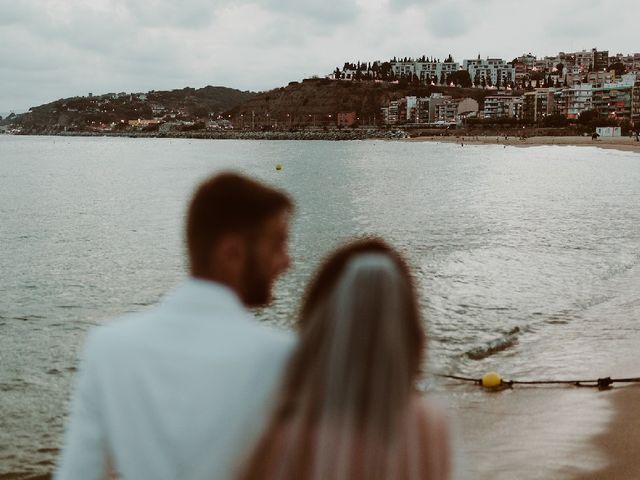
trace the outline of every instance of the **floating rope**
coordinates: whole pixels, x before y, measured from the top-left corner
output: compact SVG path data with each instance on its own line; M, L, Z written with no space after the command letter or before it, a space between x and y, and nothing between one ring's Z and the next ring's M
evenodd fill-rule
M499 374L490 371L481 378L473 378L454 375L436 375L440 377L474 383L486 388L495 389L513 388L514 385L570 385L578 387L589 387L593 388L597 387L600 390L605 390L611 388L614 383L640 383L640 377L620 378L615 378L607 377L595 379L583 380L537 380L525 381L511 380L507 381L502 379Z

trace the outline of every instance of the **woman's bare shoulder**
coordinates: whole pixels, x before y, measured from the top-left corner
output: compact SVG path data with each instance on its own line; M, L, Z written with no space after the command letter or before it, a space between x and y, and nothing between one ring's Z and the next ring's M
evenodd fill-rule
M423 423L438 430L448 430L449 416L446 408L438 402L430 399L422 393L417 393L412 396L411 403L411 409L414 415Z

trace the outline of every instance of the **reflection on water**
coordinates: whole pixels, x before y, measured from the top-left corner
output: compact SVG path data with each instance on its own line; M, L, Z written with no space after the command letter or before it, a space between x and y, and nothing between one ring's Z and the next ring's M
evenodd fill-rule
M598 377L635 349L635 322L640 315L640 160L636 154L568 147L505 148L390 142L263 142L85 138L0 137L0 265L0 471L48 470L55 455L78 348L87 329L115 315L152 305L184 275L181 229L186 202L196 181L216 170L234 168L289 190L297 204L291 245L294 267L277 285L274 305L256 315L286 328L291 325L304 285L320 260L332 247L355 235L381 234L399 248L413 264L430 335L429 370L475 376L494 369L508 378ZM516 470L531 471L530 449L544 457L547 470L581 460L575 440L600 427L606 419L606 397L590 391L516 391L490 396L471 387L434 382L430 386L450 407L458 422L464 467L476 478L513 478Z

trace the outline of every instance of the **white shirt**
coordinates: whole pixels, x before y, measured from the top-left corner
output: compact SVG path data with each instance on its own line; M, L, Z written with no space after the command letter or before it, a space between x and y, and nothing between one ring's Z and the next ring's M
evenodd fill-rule
M294 344L293 334L272 329L255 321L230 289L212 282L189 278L153 310L129 315L93 330L87 340L77 378L63 450L55 478L59 480L90 480L104 477L106 458L110 460L121 479L166 479L221 480L232 478L239 461L260 432L269 414L270 402L279 383L284 364Z

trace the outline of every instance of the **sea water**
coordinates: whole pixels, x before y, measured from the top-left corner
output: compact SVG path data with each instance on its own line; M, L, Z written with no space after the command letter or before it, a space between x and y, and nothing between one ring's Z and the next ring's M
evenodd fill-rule
M607 392L569 388L523 389L489 394L472 385L439 379L436 372L476 377L494 369L508 379L548 379L605 376L637 350L640 309L640 158L639 154L575 147L513 147L377 141L334 142L202 140L1 136L0 145L0 474L51 472L59 447L79 348L88 329L122 313L148 308L185 276L183 227L186 204L196 183L212 173L229 168L261 179L289 192L296 202L291 239L292 269L276 284L274 305L255 314L263 321L290 329L305 286L321 259L334 247L356 235L381 234L407 257L414 272L429 336L428 377L421 387L447 405L456 430L455 441L460 476L482 479L562 478L562 472L574 467L596 468L604 461L589 446L588 437L604 427L610 413Z

